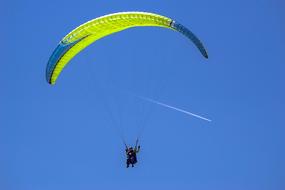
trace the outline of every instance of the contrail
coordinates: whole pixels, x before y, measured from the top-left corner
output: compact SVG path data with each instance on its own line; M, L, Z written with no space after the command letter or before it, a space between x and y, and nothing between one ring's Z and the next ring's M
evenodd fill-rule
M172 109L183 113L188 115L193 116L200 119L210 122L211 122L211 120L206 118L190 112L182 109L178 108L165 104L161 102L159 102L155 100L148 98L140 96L137 96L140 98L144 100L148 101L152 103L156 103L154 104L160 105L164 107Z

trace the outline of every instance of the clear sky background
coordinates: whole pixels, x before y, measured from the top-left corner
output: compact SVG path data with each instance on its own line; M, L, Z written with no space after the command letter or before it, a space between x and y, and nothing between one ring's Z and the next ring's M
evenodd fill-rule
M285 92L284 88L285 74L284 0L248 0L230 1L226 0L172 1L64 1L9 0L0 2L1 31L0 94L0 190L40 190L143 189L248 190L285 190L285 138ZM157 13L173 18L191 29L204 43L209 53L209 60L204 59L192 43L180 34L170 30L158 28L134 28L105 38L93 44L74 58L59 78L56 86L50 86L45 80L45 68L49 57L61 38L77 26L96 17L120 11L144 11ZM142 149L135 168L125 169L124 149L119 134L123 134L129 144L134 143L138 130L144 128L141 138ZM156 99L160 101L211 118L210 123L136 98L132 93Z

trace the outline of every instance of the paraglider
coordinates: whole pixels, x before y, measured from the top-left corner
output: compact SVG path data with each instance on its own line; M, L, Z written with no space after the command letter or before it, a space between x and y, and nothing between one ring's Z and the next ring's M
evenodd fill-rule
M160 15L152 13L144 12L119 12L117 13L111 14L99 17L89 21L81 25L73 30L63 38L53 52L48 61L46 68L46 79L48 83L54 85L63 69L71 60L75 56L81 51L91 44L100 39L107 36L126 29L134 27L144 27L149 26L165 28L171 29L178 32L182 34L193 42L200 52L205 58L209 58L206 50L201 42L189 29L170 18ZM131 164L132 168L137 162L137 154L140 150L140 146L136 144L135 148L129 147L125 144L126 148L125 150L126 152L127 160L126 163L128 168ZM175 108L171 106L157 102L155 103L190 115L195 115L191 113L181 109Z
M134 166L137 162L137 153L139 153L140 149L140 145L138 145L138 138L136 142L135 148L131 147L129 147L126 145L125 144L126 148L125 150L127 158L126 162L127 166L126 164L127 169L131 164L133 168Z

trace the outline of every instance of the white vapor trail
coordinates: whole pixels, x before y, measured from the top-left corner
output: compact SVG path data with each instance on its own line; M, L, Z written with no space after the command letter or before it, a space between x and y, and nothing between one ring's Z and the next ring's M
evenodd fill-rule
M171 106L155 100L148 98L140 96L137 96L140 98L144 100L148 101L152 103L154 103L158 105L162 105L161 106L175 110L188 115L193 116L200 119L210 122L211 122L211 120L196 114L190 112L182 109Z

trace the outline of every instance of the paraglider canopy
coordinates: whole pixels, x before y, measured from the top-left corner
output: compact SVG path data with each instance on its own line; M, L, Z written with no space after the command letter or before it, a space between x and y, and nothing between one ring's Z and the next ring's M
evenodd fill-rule
M46 79L49 84L55 84L56 81L63 69L69 62L72 58L89 45L97 40L109 35L129 28L143 26L149 26L162 27L172 29L181 33L192 41L196 46L204 57L208 59L208 55L206 50L201 42L191 31L181 24L167 17L156 14L144 12L119 12L117 13L111 14L96 18L81 25L72 31L68 34L61 40L56 48L53 52L49 59L46 69Z

